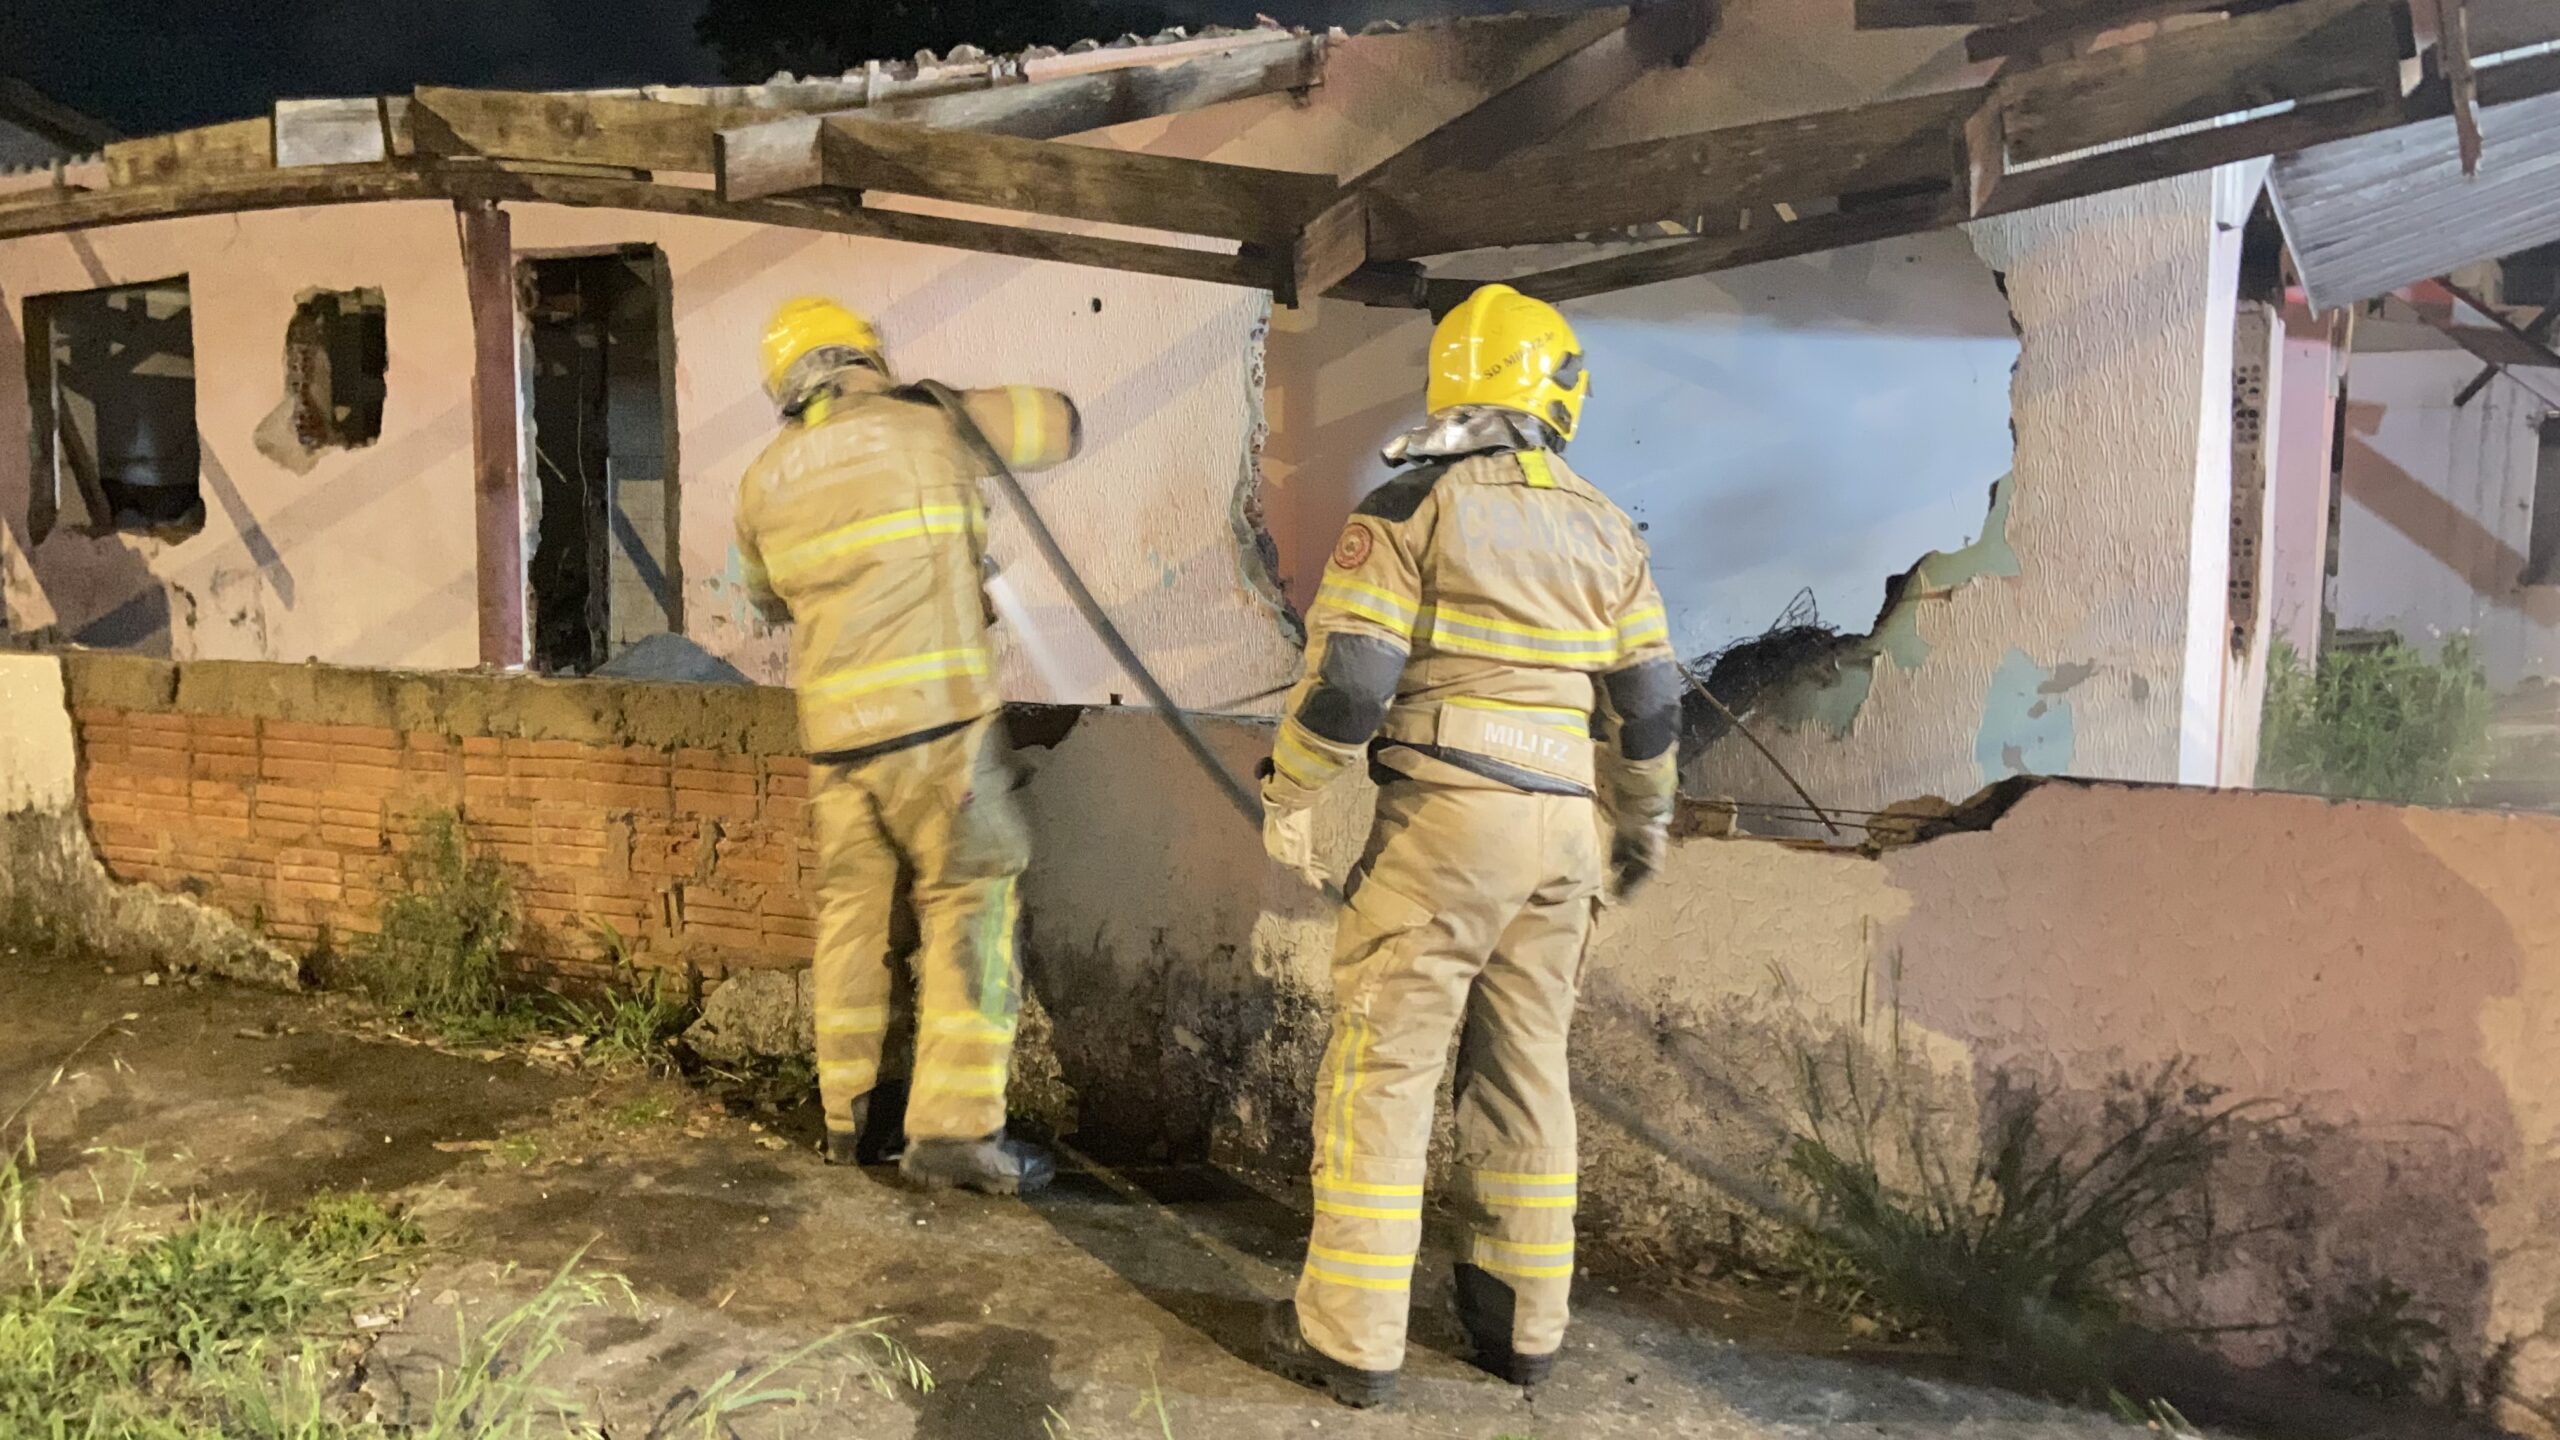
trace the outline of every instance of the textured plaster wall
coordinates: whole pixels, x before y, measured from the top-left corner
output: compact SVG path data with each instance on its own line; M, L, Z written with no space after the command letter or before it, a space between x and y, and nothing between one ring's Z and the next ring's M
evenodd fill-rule
M2359 324L2348 385L2337 602L2340 627L2393 630L2425 647L2452 633L2471 632L2492 684L2503 689L2526 677L2560 677L2560 588L2520 584L2531 532L2540 418L2560 408L2560 382L2542 370L2497 378L2466 406L2455 408L2451 400L2481 368L2474 357L2416 325L2376 322Z
M1999 1076L2046 1084L2067 1136L2123 1074L2184 1060L2232 1099L2271 1099L2297 1115L2280 1133L2242 1149L2219 1186L2231 1225L2267 1225L2217 1277L2176 1285L2167 1301L2193 1321L2264 1326L2231 1343L2244 1355L2310 1358L2350 1285L2379 1278L2409 1286L2470 1362L2513 1342L2517 1395L2560 1395L2560 1160L2560 922L2547 903L2547 877L2560 870L2560 819L2323 803L2307 797L2057 781L2032 790L1992 827L1869 858L1761 843L1680 842L1652 892L1602 913L1573 1051L1591 1232L1616 1249L1690 1257L1727 1239L1734 1187L1767 1185L1802 1114L1802 1057L1858 1044L1873 1062L1893 1056L1958 1116ZM1136 715L1088 715L1039 765L1028 792L1043 852L1027 883L1028 953L1084 1123L1129 1144L1127 1095L1230 1161L1280 1169L1306 1159L1306 1086L1325 1033L1329 924L1182 765L1172 743ZM1368 797L1334 793L1325 833L1337 869L1352 858ZM1220 728L1237 757L1255 747Z
M477 661L468 410L469 333L450 207L397 203L138 225L0 244L0 292L12 330L0 342L0 490L10 627L182 658L306 658L367 665L466 666ZM754 336L780 300L832 292L876 315L906 372L960 384L1037 383L1071 390L1087 414L1086 455L1029 483L1089 581L1183 700L1204 705L1270 685L1295 661L1280 614L1238 541L1234 518L1259 423L1260 336L1269 302L1256 292L716 221L512 206L515 246L524 256L656 244L673 272L687 621L694 638L760 679L782 679L783 637L754 621L737 583L731 520L739 476L774 428L756 373ZM183 542L56 532L37 547L27 544L26 394L16 327L26 296L183 274L191 279L207 527ZM313 287L383 289L391 347L384 437L361 450L325 451L305 475L268 458L250 437L283 397L283 334L297 296ZM999 512L993 541L1016 598L1002 646L1003 681L1016 698L1094 700L1132 691L1069 609L1008 513Z
M2016 438L2013 478L1996 526L2002 544L1923 568L1886 621L1872 656L1802 682L1763 736L1820 801L1867 810L1926 793L1955 799L2014 773L2058 773L2151 780L2210 779L2219 719L2220 639L2229 471L2229 362L2237 236L2216 226L2217 177L2198 175L1984 222L1970 229L1981 258L2001 275L2022 339L2011 395ZM1728 738L1692 767L1692 792L1773 801L1788 793L1760 756Z
M353 664L470 665L476 658L467 384L472 353L452 211L446 204L403 203L198 218L0 242L0 589L7 628L172 657L320 659ZM61 524L39 545L28 544L29 418L21 327L29 296L183 276L190 282L205 528L176 543L125 535L86 537ZM284 334L301 293L362 286L384 292L391 348L382 437L366 448L325 450L300 474L262 453L252 436L284 399Z
M1873 858L1759 842L1681 841L1655 888L1601 916L1574 1051L1591 1233L1616 1248L1691 1257L1728 1239L1736 1188L1767 1185L1803 1110L1802 1058L1857 1045L1874 1060L1899 1054L1918 1084L1961 1117L1997 1075L2051 1087L2059 1116L2085 1119L2118 1074L2187 1059L2202 1082L2299 1112L2278 1135L2244 1148L2220 1183L2226 1220L2265 1227L2225 1273L2177 1286L2170 1303L2200 1322L2269 1324L2233 1342L2246 1355L2309 1357L2348 1286L2382 1276L2409 1287L2472 1361L2514 1340L2518 1394L2560 1395L2560 1337L2543 1339L2560 1272L2560 1059L2544 1041L2560 1021L2560 922L2547 905L2548 876L2560 868L2560 819L2414 810L2268 794L2059 782L2032 789L1987 832L1955 834ZM1130 1143L1140 1114L1230 1160L1279 1169L1305 1161L1305 1092L1325 1032L1330 923L1193 776L1159 726L1127 714L1090 714L1035 763L1028 791L1041 855L1026 883L1027 947L1073 1106L1105 1143ZM1323 840L1338 873L1356 851L1367 797L1330 795ZM1242 757L1265 731L1220 725L1216 742Z

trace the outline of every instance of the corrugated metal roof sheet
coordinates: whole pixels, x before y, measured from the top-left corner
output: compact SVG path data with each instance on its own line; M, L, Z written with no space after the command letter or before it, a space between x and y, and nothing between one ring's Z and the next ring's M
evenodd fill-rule
M2322 145L2277 159L2270 180L2277 211L2312 305L2323 309L2356 303L2479 261L2560 239L2560 92L2483 108L2478 114L2485 147L2477 176L2462 174L2453 120L2435 119Z

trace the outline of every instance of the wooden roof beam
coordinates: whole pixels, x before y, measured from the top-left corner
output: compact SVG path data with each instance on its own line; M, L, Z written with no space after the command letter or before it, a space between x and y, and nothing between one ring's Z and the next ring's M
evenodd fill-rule
M1330 291L1368 262L1373 201L1443 170L1486 172L1520 151L1555 134L1650 68L1681 65L1704 42L1716 19L1717 0L1653 0L1621 13L1603 12L1576 18L1564 53L1345 181L1333 202L1307 224L1291 249L1288 283L1278 297L1290 306Z
M1072 219L1240 241L1283 253L1335 187L1330 176L1223 164L1053 141L924 129L836 115L777 121L720 134L719 193L732 202L814 191L883 192Z
M149 184L67 194L62 199L0 207L0 241L29 235L200 215L379 201L426 199L533 202L689 216L789 227L1255 288L1269 288L1268 265L1255 256L896 211L830 208L779 201L730 202L707 189L599 176L525 172L494 163L460 162L424 167L379 165L315 166L230 175L179 184Z
M1959 127L1981 102L1982 91L1941 93L1582 152L1541 155L1511 163L1497 173L1446 172L1377 199L1371 214L1371 258L1393 260L1493 246L1549 243L1658 223L1732 214L1774 203L1815 204L1840 195L1952 183Z
M779 120L798 112L753 106L696 104L601 93L550 93L422 87L415 92L410 124L423 153L444 157L466 156L651 171L714 173L719 132ZM1304 89L1321 82L1323 43L1313 36L1242 42L1229 51L1158 66L1125 65L1057 78L883 101L843 113L871 120L1042 139L1264 94Z
M1164 65L1125 65L1057 78L874 103L858 113L871 119L1046 140L1264 95L1302 91L1322 83L1325 49L1320 36L1292 36L1282 41L1255 36L1227 52Z

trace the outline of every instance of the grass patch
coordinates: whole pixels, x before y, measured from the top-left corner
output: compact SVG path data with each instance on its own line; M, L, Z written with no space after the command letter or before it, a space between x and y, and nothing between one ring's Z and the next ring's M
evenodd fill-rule
M672 1044L698 1012L689 998L660 971L642 972L632 963L627 942L610 923L593 922L614 961L615 982L600 999L588 1002L557 999L563 1024L574 1033L588 1035L587 1054L607 1064L642 1068L653 1074L673 1074L677 1067Z
M611 1107L605 1114L606 1123L613 1128L626 1130L650 1128L673 1123L678 1117L678 1109L671 1099L663 1095L647 1095Z
M132 1219L142 1168L129 1160L114 1185L92 1176L83 1204L40 1204L20 1159L0 1166L0 1437L91 1440L601 1440L578 1401L551 1379L573 1342L573 1328L595 1309L634 1306L627 1282L582 1270L576 1256L528 1298L494 1319L460 1325L453 1366L439 1374L424 1412L395 1427L362 1415L349 1381L362 1343L351 1334L356 1305L389 1287L424 1238L411 1222L370 1195L326 1195L277 1215L229 1201L191 1209L179 1225L154 1234ZM671 1395L647 1433L658 1440L719 1440L747 1412L801 1406L810 1396L792 1377L863 1385L882 1395L933 1387L924 1364L877 1320L843 1328L771 1361L739 1365L710 1384Z
M2081 1398L2105 1396L2110 1337L2171 1267L2210 1267L2232 1236L2217 1227L2210 1195L2215 1172L2245 1128L2263 1123L2259 1104L2228 1102L2181 1061L2115 1079L2094 1115L2065 1119L2037 1087L2000 1080L1983 1103L1980 1146L1968 1160L1950 1156L1942 1119L1916 1108L1890 1079L1875 1076L1851 1048L1838 1063L1804 1062L1808 1119L1788 1153L1788 1169L1812 1203L1812 1223L1797 1242L1820 1262L1838 1293L1908 1331L1936 1335L2031 1386Z
M59 1440L181 1440L340 1433L273 1428L301 1409L279 1385L370 1286L379 1285L422 1238L414 1225L370 1196L326 1195L284 1214L268 1214L231 1202L193 1208L179 1226L157 1235L140 1233L129 1218L141 1168L130 1161L114 1186L92 1176L88 1207L39 1207L18 1158L0 1168L0 1434L55 1437Z
M2262 787L2412 804L2460 805L2488 765L2488 728L2493 702L2470 636L2447 638L2432 659L2395 637L2375 646L2330 648L2313 668L2280 639L2271 650L2257 781Z

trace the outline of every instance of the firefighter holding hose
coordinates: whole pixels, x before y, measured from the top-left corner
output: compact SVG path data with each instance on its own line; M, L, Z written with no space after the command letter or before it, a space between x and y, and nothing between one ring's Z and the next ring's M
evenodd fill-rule
M763 377L782 429L744 476L737 513L737 544L751 601L769 621L792 624L791 673L811 769L811 800L820 864L820 926L813 973L819 1074L830 1162L852 1163L878 1078L891 1003L892 914L902 901L914 912L917 1038L900 1171L915 1184L1025 1194L1047 1184L1055 1167L1046 1152L1005 1134L1005 1099L1020 1003L1016 883L1030 856L999 713L983 592L987 517L977 486L993 461L1029 471L1070 459L1080 444L1078 412L1062 392L1020 386L957 393L899 386L872 324L836 302L802 298L780 308L763 338Z

